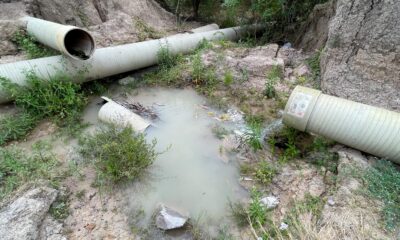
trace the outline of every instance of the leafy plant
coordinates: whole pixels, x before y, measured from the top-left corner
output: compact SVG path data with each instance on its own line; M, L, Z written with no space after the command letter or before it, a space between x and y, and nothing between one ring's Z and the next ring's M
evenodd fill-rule
M268 162L264 161L260 161L255 168L255 178L261 183L266 185L272 182L273 177L276 175L277 171L275 167L271 166Z
M80 139L80 152L82 156L90 160L97 171L97 179L100 184L117 183L127 180L133 180L139 177L154 161L158 154L154 149L156 142L155 138L151 143L147 143L143 134L136 133L129 127L127 127L120 129L113 125L108 125L108 126L100 129L92 135L87 136Z
M35 38L27 34L27 33L23 31L19 31L14 35L13 40L18 46L20 48L25 51L30 59L39 58L49 56L57 55L57 52L54 50L42 45L35 40Z
M57 197L50 207L49 212L53 218L60 220L67 218L70 213L69 208L68 200L68 196L66 195L62 195Z

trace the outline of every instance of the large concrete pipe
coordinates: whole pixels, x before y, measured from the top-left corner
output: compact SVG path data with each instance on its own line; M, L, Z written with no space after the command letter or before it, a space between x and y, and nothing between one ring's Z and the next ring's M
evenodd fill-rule
M83 29L74 26L64 25L31 17L24 17L20 19L26 25L28 34L34 37L38 41L47 46L59 51L63 54L71 58L78 60L85 60L91 57L95 49L95 42L93 38L90 33Z
M283 122L287 125L295 128L299 130L314 133L323 136L354 148L395 162L400 164L400 113L359 103L336 97L323 94L318 90L297 86L292 93L286 106L283 117Z
M157 64L157 54L162 47L168 47L172 54L188 53L194 50L203 39L210 40L237 40L250 30L259 30L263 28L259 25L255 25L250 27L237 27L198 33L176 35L160 39L117 46L104 48L96 50L92 57L86 61L69 61L61 56L56 56L4 64L0 65L0 76L11 80L11 81L20 85L24 85L26 80L26 71L32 71L37 74L39 78L49 79L57 74L66 74L72 77L72 80L79 83L102 78L150 66ZM11 96L0 86L0 104L11 100Z

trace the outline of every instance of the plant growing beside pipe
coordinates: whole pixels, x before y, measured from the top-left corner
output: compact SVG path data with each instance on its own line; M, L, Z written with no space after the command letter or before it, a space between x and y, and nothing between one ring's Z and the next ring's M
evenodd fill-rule
M50 118L59 126L77 125L79 121L81 112L86 104L87 100L79 84L73 83L66 75L58 75L53 77L49 80L45 80L40 78L32 72L26 72L27 85L23 86L13 83L10 80L0 77L0 86L11 95L15 98L15 105L19 108L20 112L16 116L6 117L0 120L1 124L0 131L0 144L4 144L8 141L15 140L26 136L30 130L34 128L39 121L45 118Z

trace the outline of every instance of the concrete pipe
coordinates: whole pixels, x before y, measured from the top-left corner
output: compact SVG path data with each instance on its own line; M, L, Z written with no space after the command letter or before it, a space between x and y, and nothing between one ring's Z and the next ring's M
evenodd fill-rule
M45 45L59 51L63 54L73 59L80 60L85 60L90 58L93 54L95 50L95 42L93 38L90 33L83 29L74 26L64 25L31 17L25 17L20 20L26 25L28 34L34 37L36 40Z
M103 122L116 124L117 126L124 127L130 126L134 130L137 132L143 132L151 125L140 116L136 114L128 109L106 97L101 97L108 102L102 106L99 111L98 116L99 120L103 121Z
M387 159L400 164L400 113L355 102L344 99L323 94L318 90L297 86L292 93L286 106L283 117L283 122L287 125L295 128L299 130L314 133L323 136L367 153Z
M189 34L181 34L156 40L153 40L98 49L91 58L85 61L69 61L61 56L57 56L35 59L0 65L0 76L11 80L11 81L20 85L25 85L26 77L26 71L32 71L39 77L46 80L50 80L52 76L59 74L64 74L71 76L72 80L78 83L89 81L143 68L157 64L157 55L161 47L168 47L172 54L185 54L194 50L203 39L210 40L237 40L249 31L261 30L263 26L255 25L250 27L237 27L198 33ZM5 90L0 87L0 104L12 100Z

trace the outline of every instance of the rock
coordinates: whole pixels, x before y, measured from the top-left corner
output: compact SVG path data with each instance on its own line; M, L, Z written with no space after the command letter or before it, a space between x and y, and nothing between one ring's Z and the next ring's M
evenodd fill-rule
M307 59L308 55L306 55L301 51L303 50L299 50L292 48L280 48L277 54L277 57L283 60L284 64L284 66L291 66L295 67L299 65L305 61Z
M260 203L261 201L261 204L265 206L268 209L273 209L277 207L279 203L280 203L278 198L274 196L266 196L268 197L261 198Z
M63 224L59 222L54 219L49 215L47 215L42 224L39 235L39 240L67 240L63 233Z
M282 221L279 227L279 230L284 231L288 229L289 225L283 222Z
M357 1L337 0L336 13L329 23L329 32L327 44L321 57L321 64L322 88L326 93L371 105L400 111L400 19L399 15L400 9L400 1L388 0L390 1L361 0Z
M58 191L54 189L46 187L39 187L28 191L6 206L0 211L0 235L2 240L27 239L38 239L41 226L46 216L51 205L57 197Z
M330 206L334 206L335 204L335 202L333 198L331 197L329 197L327 201L327 202Z
M159 212L156 217L156 226L161 229L164 230L169 230L183 227L187 221L189 219L180 213L166 206L162 205L161 204L161 208Z
M304 64L302 64L300 65L294 69L294 75L297 77L302 77L307 76L311 74L310 70L308 66Z
M295 47L302 49L307 52L322 49L327 41L328 37L328 29L327 27L331 18L335 13L335 1L328 1L325 3L316 5L306 21L302 26L296 33Z
M130 76L123 78L118 81L119 84L124 86L128 86L127 85L135 83L136 79L133 77Z

